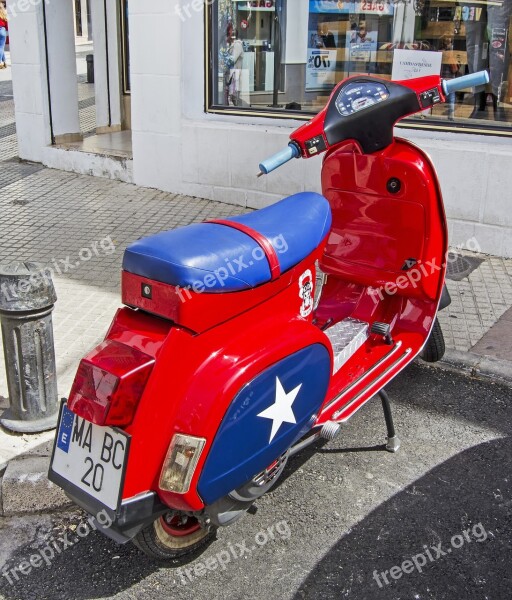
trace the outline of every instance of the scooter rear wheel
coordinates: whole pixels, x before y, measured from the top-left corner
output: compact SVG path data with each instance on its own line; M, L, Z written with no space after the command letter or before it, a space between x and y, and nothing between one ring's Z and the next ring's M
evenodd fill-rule
M215 528L204 529L194 517L173 513L169 513L162 516L138 533L134 540L135 545L149 557L161 561L174 560L193 552L209 542L215 535Z

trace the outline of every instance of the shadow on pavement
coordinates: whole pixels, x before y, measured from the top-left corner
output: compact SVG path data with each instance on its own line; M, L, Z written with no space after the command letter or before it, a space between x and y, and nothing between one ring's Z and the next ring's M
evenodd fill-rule
M439 466L379 507L349 531L325 556L297 591L295 598L332 598L379 599L426 598L438 600L460 598L502 599L511 597L512 575L510 567L512 560L511 527L512 523L512 439L506 438L482 444L461 453ZM413 564L404 565L407 573L394 569L396 580L389 574L390 569L419 554L416 559L422 573ZM436 558L438 552L430 547L439 545L446 554ZM434 561L428 555L424 546L428 547ZM387 585L381 573L386 571ZM466 529L470 542L463 536Z
M512 436L504 437L471 447L437 466L369 514L337 542L311 572L295 594L295 599L315 598L394 599L427 599L437 600L459 598L503 599L511 597L512 581L512 480ZM503 386L425 366L420 362L404 371L388 388L392 402L399 436L410 409L419 410L424 414L425 428L434 434L430 420L441 415L467 422L467 438L470 445L472 428L486 427L510 436L512 428L510 417L510 390ZM381 446L360 447L315 449L321 453L328 454L374 451ZM417 558L422 573L413 565L405 564L406 572L394 569L395 580L389 572L392 567L398 567L418 554L422 554L426 563L422 568L423 557ZM450 547L452 537L463 535L461 548ZM371 443L372 437L368 428L363 428L364 436L357 441ZM430 548L441 543L446 554L436 559L436 551ZM466 540L463 532L468 530L471 541ZM486 536L481 535L481 527L486 531ZM460 544L460 538L455 538L455 545ZM387 583L381 573L386 572ZM427 555L428 548L434 560Z
M455 418L477 428L488 428L500 431L504 435L512 435L512 422L510 410L512 402L512 392L505 384L485 379L477 379L459 372L455 372L434 366L429 366L418 358L413 364L400 373L386 388L389 393L394 414L400 414L402 408L420 409L424 415L425 426L429 425L430 417L442 415Z
M76 526L87 523L87 516L77 512L72 516L66 516L50 534L45 532L44 539L40 536L33 542L20 548L0 572L8 574L0 577L0 598L7 600L84 600L95 598L109 598L129 589L161 569L165 569L166 577L172 585L174 570L193 561L198 557L198 552L172 564L162 564L150 560L131 543L121 546L95 531L90 530L90 534L79 539ZM38 553L47 555L49 560L25 575L17 571L17 579L11 570ZM52 557L47 549L55 542L61 551ZM176 585L181 587L182 583L176 577Z

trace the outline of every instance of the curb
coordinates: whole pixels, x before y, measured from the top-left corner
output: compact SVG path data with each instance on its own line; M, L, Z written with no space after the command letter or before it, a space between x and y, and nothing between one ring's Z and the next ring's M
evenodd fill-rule
M431 363L431 366L444 369L461 371L468 375L479 378L483 378L508 385L512 385L512 362L500 359L490 356L479 355L471 352L464 352L455 350L447 349L442 360L437 363Z

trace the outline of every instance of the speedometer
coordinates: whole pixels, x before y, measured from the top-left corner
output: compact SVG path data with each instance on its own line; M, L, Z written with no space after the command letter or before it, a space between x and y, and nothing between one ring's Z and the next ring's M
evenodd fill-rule
M362 81L360 82L352 82L343 87L340 91L336 100L336 107L341 116L347 116L365 109L375 104L386 100L389 96L389 92L386 86L380 82Z

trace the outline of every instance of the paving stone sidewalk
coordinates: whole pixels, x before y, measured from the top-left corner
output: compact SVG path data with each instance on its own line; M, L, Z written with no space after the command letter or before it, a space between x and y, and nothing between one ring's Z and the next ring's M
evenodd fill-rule
M472 350L483 337L500 319L512 305L512 259L508 259L466 252L456 251L460 256L472 259L479 258L481 263L474 271L459 281L453 280L450 271L450 262L448 267L447 284L453 303L445 310L440 313L440 319L448 348L464 352ZM489 350L489 355L494 356L496 352ZM507 360L512 360L512 352ZM478 346L479 354L482 348Z

